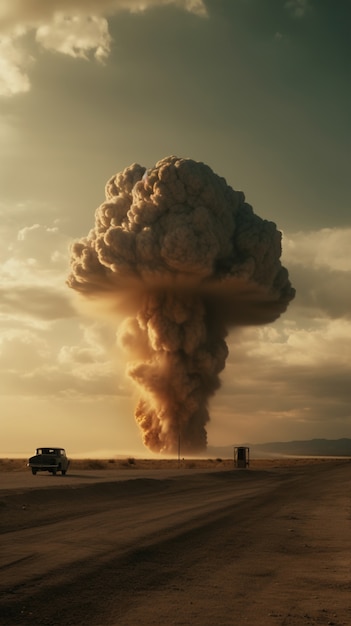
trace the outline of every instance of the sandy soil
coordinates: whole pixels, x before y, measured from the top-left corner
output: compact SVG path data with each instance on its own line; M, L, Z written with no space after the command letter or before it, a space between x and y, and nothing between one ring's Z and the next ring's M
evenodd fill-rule
M50 477L55 488L43 481L26 488L2 489L0 497L0 626L143 626L160 625L228 626L240 624L267 626L351 625L351 536L350 497L351 463L348 459L324 462L264 463L252 464L249 470L234 470L231 465L200 472L176 473L167 477L144 478L141 470L131 472L130 479L99 482L65 482L65 477Z

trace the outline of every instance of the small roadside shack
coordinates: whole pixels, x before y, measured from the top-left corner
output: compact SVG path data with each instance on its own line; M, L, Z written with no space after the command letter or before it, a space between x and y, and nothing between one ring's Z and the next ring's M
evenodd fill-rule
M239 468L245 468L245 469L249 467L250 460L249 457L249 447L239 446L238 447L234 447L234 467Z

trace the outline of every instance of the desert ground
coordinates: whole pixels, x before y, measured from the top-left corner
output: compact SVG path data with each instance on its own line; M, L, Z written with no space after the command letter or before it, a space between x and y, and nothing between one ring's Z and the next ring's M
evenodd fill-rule
M232 460L142 462L131 459L120 461L73 461L67 476L32 475L21 461L0 459L0 622L1 626L196 626L228 626L246 624L250 626L305 626L320 625L349 626L351 622L351 511L350 503L351 459L296 459L252 461L248 469L235 469Z

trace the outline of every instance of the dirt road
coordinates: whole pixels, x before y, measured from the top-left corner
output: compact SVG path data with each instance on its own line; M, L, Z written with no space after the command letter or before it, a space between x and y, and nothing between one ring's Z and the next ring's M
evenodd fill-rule
M34 489L50 488L50 490L65 487L75 488L82 485L91 485L96 483L122 481L129 480L136 478L155 478L160 479L192 474L197 473L208 473L209 469L194 468L190 470L185 467L181 467L176 469L141 469L93 470L70 470L64 477L60 474L53 476L47 472L40 472L34 478L30 471L4 472L0 472L0 498L10 490L19 492Z
M228 626L239 624L255 626L351 625L351 545L350 496L351 462L337 462L289 468L178 474L165 478L149 478L75 485L61 482L61 487L2 491L0 498L0 626L143 626L160 625Z

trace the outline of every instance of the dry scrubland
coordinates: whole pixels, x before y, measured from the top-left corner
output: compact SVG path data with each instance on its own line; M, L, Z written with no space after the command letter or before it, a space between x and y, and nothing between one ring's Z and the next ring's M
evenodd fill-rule
M136 469L167 469L178 468L180 465L189 469L197 467L206 469L219 466L225 469L233 465L233 460L225 459L227 460L218 459L198 460L181 460L179 464L178 459L138 459L134 457L128 457L116 459L71 459L69 470L79 471L82 470L100 470ZM2 458L0 461L0 471L18 471L27 470L27 459L16 459Z
M133 470L176 469L180 467L188 469L220 469L225 470L233 468L233 459L210 458L208 459L176 459L140 459L133 457L128 457L121 459L71 459L70 464L69 471L92 470L108 470L129 469ZM250 469L266 469L282 467L296 467L308 464L309 465L332 462L334 457L279 457L281 458L259 459L250 459ZM0 458L0 471L28 471L27 464L27 459L22 459Z

